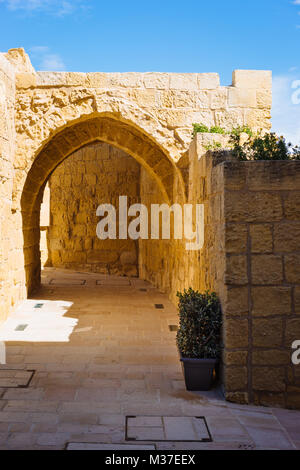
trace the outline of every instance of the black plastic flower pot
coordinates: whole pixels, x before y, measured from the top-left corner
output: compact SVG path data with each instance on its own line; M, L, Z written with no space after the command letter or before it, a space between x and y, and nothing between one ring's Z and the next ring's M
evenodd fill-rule
M183 370L185 381L187 391L206 391L211 389L214 382L215 370L216 366L218 363L218 359L206 359L184 358L180 353L180 358Z

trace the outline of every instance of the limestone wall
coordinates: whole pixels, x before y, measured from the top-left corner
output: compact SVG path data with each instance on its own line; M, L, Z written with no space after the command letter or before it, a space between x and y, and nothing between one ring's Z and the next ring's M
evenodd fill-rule
M300 162L246 162L224 163L222 166L224 174L224 197L226 228L225 235L226 262L225 281L227 292L227 300L224 304L225 326L225 365L225 386L228 398L238 401L245 400L261 405L276 405L300 408L300 383L299 366L292 365L292 342L300 339L300 254Z
M300 339L300 254L300 162L237 162L232 159L230 152L206 152L205 147L215 136L199 135L194 139L189 155L190 182L189 187L189 201L203 203L205 207L205 241L203 249L198 252L186 252L184 243L172 241L141 242L141 276L170 291L171 297L175 303L177 290L190 287L202 291L206 289L216 290L220 298L223 312L223 351L222 378L226 398L237 403L252 403L259 405L300 408L300 383L299 366L292 364L292 343ZM144 175L144 181L141 198L149 202L160 202L160 198Z
M47 233L48 243L48 258L46 262L48 266L87 270L95 272L138 276L138 251L137 242L130 240L99 240L96 234L96 227L100 219L96 214L96 210L99 205L109 203L115 205L118 216L119 196L128 196L128 205L139 203L140 181L140 165L123 151L104 143L98 143L88 146L78 151L63 162L54 172L49 180L50 194L50 216L51 222Z
M140 276L148 280L169 294L174 303L177 303L176 293L190 287L202 291L209 289L216 290L220 296L224 295L224 271L225 267L224 254L224 217L223 174L220 170L218 163L228 158L227 152L213 156L204 149L206 145L216 139L224 140L223 136L215 136L198 134L193 141L188 154L186 164L188 168L188 174L186 178L188 197L187 201L182 201L180 194L176 187L176 180L175 178L173 203L203 204L204 208L205 219L204 228L204 245L201 250L189 251L185 248L188 240L174 240L173 236L170 240L152 240L140 241ZM147 205L149 214L151 204L160 204L164 202L155 184L146 173L142 171L141 184L141 202Z
M15 100L15 71L13 67L7 59L4 54L0 54L0 320L4 319L8 316L12 306L25 294L24 283L23 252L22 248L18 249L18 241L22 240L22 230L16 231L16 226L20 227L21 219L21 215L12 214L12 196L14 172L15 140L14 112Z
M196 122L210 126L219 125L227 129L245 124L255 129L270 129L271 91L271 73L266 71L234 71L232 86L220 86L218 74L111 73L71 73L35 72L23 49L14 49L0 57L0 321L6 318L12 305L40 285L40 207L45 186L53 171L65 161L57 172L59 180L52 182L54 203L50 250L53 263L101 269L104 249L111 269L120 272L121 266L132 263L120 263L122 250L133 253L133 245L107 247L94 240L96 222L86 226L91 221L79 204L79 186L84 181L83 207L98 188L100 177L95 168L94 152L85 160L86 146L100 141L113 146L133 157L141 166L140 200L149 206L153 202L202 203L205 207L205 241L202 251L186 252L185 241L140 241L139 267L141 276L168 293L176 302L176 291L188 287L216 290L220 297L224 314L224 360L223 375L227 399L234 401L299 407L300 386L298 369L291 364L291 342L299 339L299 229L299 163L283 162L232 162L228 152L206 153L206 143L223 137L200 135L192 141L192 124ZM138 200L139 192L134 183L138 178L136 163L124 167L131 176L128 183L123 178L118 154L101 167L106 181L98 196L112 199L115 188L129 192L134 200ZM74 194L74 205L69 205L75 220L64 220L62 213L67 214L70 187ZM72 164L65 159L76 152L73 181L69 178ZM63 224L67 222L75 237L62 232ZM64 203L66 211L58 210L58 201ZM104 194L104 187L112 190Z

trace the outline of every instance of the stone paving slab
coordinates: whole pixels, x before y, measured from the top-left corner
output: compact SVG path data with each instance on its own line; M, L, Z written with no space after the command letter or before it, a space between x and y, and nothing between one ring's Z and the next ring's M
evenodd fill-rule
M163 416L159 417L141 416L135 417L127 417L127 436L128 440L148 441L149 440L158 442L159 441L197 441L210 440L210 436L204 420L203 418L187 417L176 416L178 417Z
M228 449L242 450L253 449L300 449L300 412L261 407L237 405L226 402L220 390L205 392L190 392L186 391L175 343L175 333L169 331L168 324L178 324L178 313L166 297L147 283L137 279L130 279L131 285L96 286L96 279L110 281L110 277L89 273L76 273L51 269L47 281L70 278L70 285L43 287L35 298L27 301L16 312L8 326L14 336L4 342L7 364L0 365L0 449L64 449L68 443L78 446L111 446L106 449L118 450L119 446L138 445L165 450ZM25 380L30 370L36 371L27 389L9 389L1 386L1 380ZM194 419L198 416L205 417L214 442L191 442L205 433L204 425ZM126 416L136 416L130 427L130 436L149 441L125 442ZM30 328L22 332L14 332L15 325L31 322L35 325L35 336L26 336ZM71 285L74 280L87 279L86 285ZM164 304L165 310L154 309L156 303ZM42 309L33 309L36 303L43 303ZM0 330L0 339L8 332ZM139 288L146 288L148 292L141 292ZM183 441L171 441L177 438ZM119 280L113 277L115 283Z
M7 370L1 370L1 365L0 368L0 387L3 388L10 388L25 387L30 381L32 377L34 372L33 371L29 371Z
M122 451L135 450L133 451L150 450L155 450L155 445L133 445L121 444L117 444L85 443L68 443L66 449L67 450L93 450Z
M70 286L81 285L85 285L86 283L86 279L71 279L65 278L67 279L51 279L51 282L50 280L49 285L62 286Z

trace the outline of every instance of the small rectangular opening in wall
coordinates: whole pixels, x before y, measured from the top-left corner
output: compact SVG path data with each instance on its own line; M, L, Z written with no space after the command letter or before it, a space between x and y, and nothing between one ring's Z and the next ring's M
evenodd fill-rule
M147 289L145 288L140 288L139 291L143 292L147 292Z
M28 324L22 324L18 325L15 329L15 331L24 331L28 326Z
M42 303L38 303L36 304L35 304L34 308L36 309L40 309L45 305Z
M0 388L28 388L31 382L35 372L35 370L21 370L13 369L15 370L5 369L0 370Z
M178 326L176 325L169 325L169 330L172 332L177 332L178 330Z
M155 304L155 308L158 309L164 309L164 305L162 304Z
M175 442L212 442L212 437L207 424L205 417L181 417L159 416L126 416L125 435L125 441Z

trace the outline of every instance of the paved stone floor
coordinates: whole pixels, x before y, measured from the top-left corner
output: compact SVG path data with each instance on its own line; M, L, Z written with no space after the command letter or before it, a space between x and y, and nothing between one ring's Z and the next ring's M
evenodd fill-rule
M166 297L146 282L136 279L109 277L93 274L70 272L46 269L43 275L43 286L38 294L30 301L25 302L8 323L0 328L0 342L9 337L10 341L5 343L6 365L0 365L0 449L51 449L118 448L127 445L151 449L300 449L300 412L268 408L242 406L226 403L218 390L202 393L186 392L175 343L176 332L171 332L168 325L176 325L178 320L176 310ZM203 423L190 418L205 416L213 442L195 442L205 431ZM131 419L129 432L136 441L127 442L125 438L126 416L137 416L137 420ZM31 379L28 388L6 388L27 383ZM163 309L156 309L154 304L163 304ZM185 442L184 436L189 436L190 442Z

